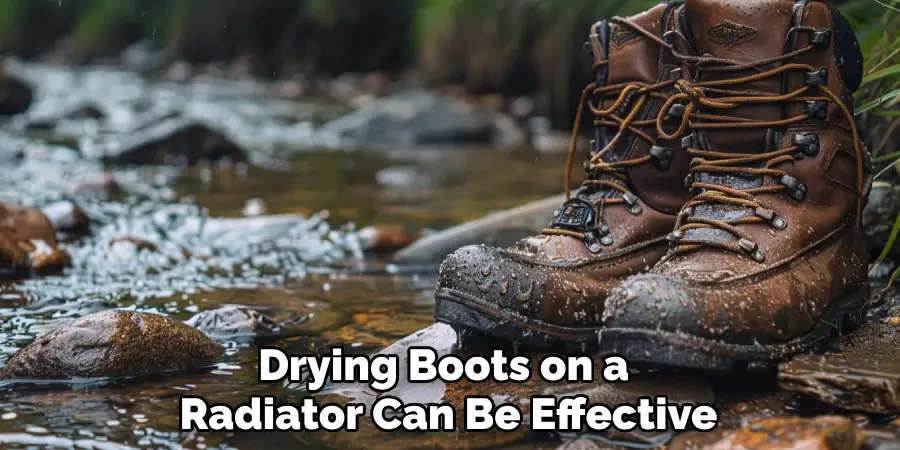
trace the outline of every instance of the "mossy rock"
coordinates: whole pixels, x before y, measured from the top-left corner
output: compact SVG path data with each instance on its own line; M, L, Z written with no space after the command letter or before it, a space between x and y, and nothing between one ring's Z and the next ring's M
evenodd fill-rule
M85 316L49 332L13 355L0 371L0 379L28 378L33 379L68 379L78 377L92 378L101 377L136 377L183 371L205 367L217 362L222 354L222 348L201 332L178 321L159 315L127 311L111 310Z

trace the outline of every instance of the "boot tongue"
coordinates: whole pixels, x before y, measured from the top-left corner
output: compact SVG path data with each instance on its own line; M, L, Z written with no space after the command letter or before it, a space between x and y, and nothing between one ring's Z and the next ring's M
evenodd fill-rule
M606 61L597 71L598 86L606 86L634 82L651 85L659 82L659 64L662 48L658 43L626 24L616 23L612 21L602 21L592 26L589 41L595 63ZM672 9L669 4L662 3L646 11L626 18L632 23L657 36L662 36L663 18L667 11ZM624 145L628 132L616 147L605 153L601 158L607 162L621 161L629 157L625 152L628 146ZM588 196L590 201L617 195L618 191L601 191ZM589 177L596 180L618 181L614 176L587 173ZM609 108L615 101L616 97L606 97L600 105L603 109ZM619 115L624 118L633 103L633 96L631 101L627 101ZM592 155L605 144L599 134L595 141L597 146L592 150ZM606 130L606 139L611 139L618 130L609 126Z
M684 15L689 29L683 31L692 41L694 55L728 59L740 64L778 57L785 53L786 38L791 27L795 3L791 0L685 0ZM753 153L776 150L778 145L777 135L764 128L746 130L728 129L703 131L704 141L710 150L726 153ZM700 112L711 114L724 114L763 120L777 120L783 118L780 104L744 106L728 111L700 108ZM753 213L748 208L734 205L718 204L704 204L694 208L692 215L699 218L723 220L735 220ZM697 178L699 182L727 186L737 189L746 189L762 186L762 177L727 174L700 173ZM687 239L720 242L728 242L735 239L729 232L715 228L697 228L684 232ZM755 82L726 88L767 92L774 95L781 92L781 78L776 76ZM750 75L757 72L748 71L702 71L699 81L712 81ZM770 65L759 67L765 71L777 66Z
M611 22L609 26L608 65L608 76L606 81L607 85L629 82L640 82L648 84L657 83L661 45L626 24ZM656 36L662 36L661 27L662 18L667 8L667 4L661 4L642 13L626 18L628 20Z
M685 0L685 15L690 27L697 55L709 54L715 57L731 59L741 63L746 63L779 56L784 53L785 39L790 28L794 11L795 2L791 0Z

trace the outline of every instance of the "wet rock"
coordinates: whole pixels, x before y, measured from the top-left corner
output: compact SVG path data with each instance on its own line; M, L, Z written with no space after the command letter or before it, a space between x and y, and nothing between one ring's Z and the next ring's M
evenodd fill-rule
M846 336L840 346L841 354L803 355L779 366L778 383L783 389L811 397L838 408L876 413L900 413L900 326L900 322L888 317L884 322L867 325L854 334Z
M426 91L412 90L382 99L363 106L351 114L328 123L321 128L323 132L335 136L346 144L381 148L414 147L435 145L486 144L524 142L524 134L519 129L511 130L506 125L508 118L496 112L479 109L460 101L442 97Z
M77 206L71 202L63 200L46 205L40 209L51 223L55 230L70 233L83 233L88 231L90 221L86 214Z
M363 249L372 252L392 252L407 246L413 241L402 227L369 226L362 229L358 233L361 243Z
M46 216L40 210L0 202L0 276L15 278L25 276L31 271L42 273L53 271L71 264L71 259L66 252L58 248L53 226Z
M75 377L133 377L182 371L201 368L216 363L222 354L222 348L202 333L178 321L163 316L127 311L112 310L89 315L75 320L46 334L13 355L0 371L0 379L30 378L35 379L67 379Z
M72 183L67 190L69 194L79 196L85 196L98 195L103 197L107 197L111 195L115 195L121 192L121 188L118 183L114 174L105 172L87 179L79 180Z
M121 165L193 164L201 160L212 160L228 159L234 162L246 160L246 154L241 148L218 131L200 122L179 117L174 117L157 121L131 133L107 136L97 141L86 139L81 143L82 151L91 156L99 156L107 163Z
M24 207L0 202L0 228L11 234L16 239L20 241L29 241L40 240L52 245L56 244L53 228L52 224L44 214L38 209Z
M33 93L31 87L17 77L10 74L4 70L0 72L0 115L13 115L25 112L31 104L33 99Z
M506 247L525 237L539 233L551 220L554 212L564 201L564 196L560 195L530 203L508 210L491 214L483 218L432 234L413 243L396 254L394 258L397 262L408 263L417 263L438 262L458 248L468 245L481 244L497 247Z
M10 235L0 232L0 279L9 278L16 278L26 276L32 266L27 254Z
M666 450L716 450L734 449L747 450L754 449L787 450L791 449L816 450L854 450L862 448L866 438L863 433L849 418L837 416L822 416L813 418L804 418L796 417L765 419L738 430L716 429L711 432L692 432L678 435Z
M278 336L287 336L287 333L282 333L281 325L273 318L265 315L259 311L247 307L231 306L225 306L217 309L198 313L184 323L203 332L215 340L224 340L222 339L248 341L259 336L271 337Z

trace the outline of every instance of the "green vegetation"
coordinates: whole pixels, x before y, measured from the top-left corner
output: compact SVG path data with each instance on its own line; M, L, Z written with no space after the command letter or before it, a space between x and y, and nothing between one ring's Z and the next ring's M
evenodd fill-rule
M845 14L852 20L865 56L866 69L862 87L857 93L857 105L856 112L859 124L875 163L877 171L876 178L897 177L897 166L900 161L900 35L900 0L857 0L843 7ZM900 215L895 221L892 231L876 263L884 261L894 250L895 241L900 233ZM900 267L891 276L889 286L900 276Z

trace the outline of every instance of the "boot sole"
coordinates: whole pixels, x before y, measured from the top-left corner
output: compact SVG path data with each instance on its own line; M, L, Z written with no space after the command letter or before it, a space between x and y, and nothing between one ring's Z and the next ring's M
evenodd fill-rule
M435 295L435 317L436 321L448 324L458 331L470 332L474 331L511 342L538 349L555 349L563 346L568 353L597 352L597 337L600 327L582 328L559 326L499 309L488 304L479 298L466 293L444 288L437 288Z
M828 312L809 333L785 343L748 345L744 344L734 344L698 337L684 333L656 330L617 328L602 328L598 334L599 354L603 356L618 355L633 363L650 368L671 368L694 369L723 372L743 367L752 370L772 370L776 363L799 353L814 350L831 336L854 331L861 323L865 315L867 301L869 297L869 286L865 285L856 291L838 298Z

